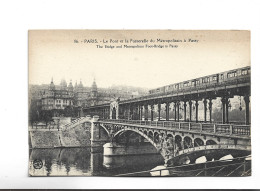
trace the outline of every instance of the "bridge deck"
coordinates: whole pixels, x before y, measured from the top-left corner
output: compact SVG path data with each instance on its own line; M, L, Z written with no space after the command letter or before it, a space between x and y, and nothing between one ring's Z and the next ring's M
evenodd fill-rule
M153 121L131 120L117 120L107 119L105 120L103 119L99 121L101 122L108 123L112 124L125 125L136 127L141 127L162 130L168 130L170 131L175 130L179 132L203 133L203 134L208 135L212 135L212 134L224 136L224 137L243 138L250 139L250 125L245 125L227 124L223 124L201 123L184 122L162 121Z

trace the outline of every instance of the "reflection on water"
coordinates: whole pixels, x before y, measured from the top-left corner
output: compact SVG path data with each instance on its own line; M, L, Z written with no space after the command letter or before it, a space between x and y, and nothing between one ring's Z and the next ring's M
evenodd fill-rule
M104 157L102 152L91 152L91 148L56 148L54 149L34 149L30 150L29 174L32 176L111 176L119 174L140 171L146 170L150 170L155 167L159 165L163 164L163 158L158 154L147 155L125 156Z

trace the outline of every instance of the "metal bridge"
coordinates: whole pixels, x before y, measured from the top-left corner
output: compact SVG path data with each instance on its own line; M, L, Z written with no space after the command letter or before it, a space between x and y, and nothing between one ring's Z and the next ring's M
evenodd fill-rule
M114 99L111 103L89 107L83 109L85 116L78 119L69 124L60 127L61 130L73 128L79 125L86 126L91 126L91 147L102 146L106 143L111 143L108 149L111 155L115 151L121 137L126 136L138 139L137 143L150 142L163 157L166 165L178 165L181 161L188 160L193 164L199 156L206 156L208 161L219 159L227 154L232 154L233 157L239 157L251 154L251 138L249 109L250 95L250 67L241 68L193 80L188 81L190 85L186 86L186 82L178 83L178 88L176 89L176 84L159 88L159 92L153 93L149 95L127 100ZM244 125L229 122L229 101L235 96L239 96L244 98L245 106L245 121ZM222 107L222 123L213 123L212 118L212 109L214 106L212 101L218 97L221 97ZM199 123L198 116L198 109L199 101L202 101L203 106L204 121ZM166 120L161 120L161 104L165 104ZM170 120L170 103L173 103L174 120ZM154 105L157 105L158 120L154 121ZM180 106L181 102L183 106L183 121L180 120ZM148 106L150 106L150 120L148 120ZM187 105L189 109L189 119L187 119ZM195 110L195 120L192 118L193 114L193 110Z
M163 157L166 164L172 165L173 164L177 164L184 158L188 157L191 162L195 162L198 157L206 155L208 160L216 160L222 157L228 153L234 156L241 156L251 154L251 144L250 125L220 124L199 123L164 121L152 121L130 120L101 120L103 119L93 122L92 140L93 146L97 145L99 139L101 140L101 144L104 144L104 139L103 135L100 131L106 132L107 140L114 142L118 142L118 138L127 132L134 132L134 136L138 136L142 137L153 145ZM142 143L142 140L138 141Z
M154 122L154 114L157 112L159 122L161 119L162 103L165 107L166 119L168 122L171 118L178 122L180 121L181 111L183 116L183 121L190 121L199 122L198 113L199 115L199 104L203 105L204 122L212 123L212 110L214 107L213 101L217 98L221 98L222 110L222 124L230 123L229 119L230 101L235 96L240 96L240 101L244 101L245 105L245 123L246 125L250 124L250 118L249 114L250 90L251 86L250 81L250 67L244 67L221 73L195 79L158 88L156 92L150 91L149 95L138 97L132 99L124 100L116 99L110 103L83 108L84 115L97 115L104 119L121 119L142 120L140 119L148 120L148 113L149 111L150 120ZM170 105L174 105L172 107L174 115L170 117ZM154 109L156 105L157 110Z
M83 123L88 121L92 124L91 137L91 142L93 147L103 145L108 142L114 143L118 143L121 136L134 136L139 137L139 142L149 141L165 159L165 164L178 164L178 162L188 158L193 164L199 156L206 156L209 161L213 159L217 160L228 153L236 157L247 155L251 153L251 140L249 108L250 98L250 67L244 67L224 72L161 87L154 90L150 90L150 94L148 95L126 100L115 99L110 103L83 108L83 111L87 119L81 119L76 123ZM245 120L244 125L229 122L229 106L230 100L235 96L240 96L240 101L244 99L245 115ZM222 122L214 123L212 119L213 100L221 97ZM198 116L200 103L202 102L203 106L204 121L200 122ZM166 118L163 121L161 117L162 103L165 107ZM170 117L170 105L171 103L174 115ZM155 112L157 112L158 120L153 119ZM181 111L183 117L181 122ZM70 128L69 124L66 128ZM180 108L181 104L184 107Z

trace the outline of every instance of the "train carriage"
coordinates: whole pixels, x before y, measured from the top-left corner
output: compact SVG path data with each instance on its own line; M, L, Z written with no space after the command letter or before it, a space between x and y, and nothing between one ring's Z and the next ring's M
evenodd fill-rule
M232 70L231 70L224 72L207 76L186 81L169 85L150 90L148 94L157 94L171 92L177 91L175 92L196 88L206 88L204 87L219 85L223 83L229 82L229 81L233 83L237 80L243 80L246 76L250 77L251 70L249 66L241 68Z

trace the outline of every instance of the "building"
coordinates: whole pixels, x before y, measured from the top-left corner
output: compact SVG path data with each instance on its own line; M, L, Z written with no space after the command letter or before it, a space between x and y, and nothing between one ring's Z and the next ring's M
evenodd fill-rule
M67 83L63 78L59 85L55 84L52 78L50 84L36 85L29 85L29 101L30 111L33 104L37 114L44 117L47 114L53 117L60 116L72 116L77 117L83 115L82 108L101 104L108 103L116 97L119 97L121 100L133 98L133 97L146 94L148 91L141 88L130 87L122 86L113 86L109 88L98 88L95 79L90 87L84 86L81 80L78 85L77 81L73 87L71 80L68 86ZM32 116L33 114L36 112L32 112Z

